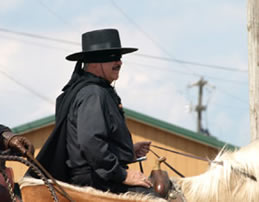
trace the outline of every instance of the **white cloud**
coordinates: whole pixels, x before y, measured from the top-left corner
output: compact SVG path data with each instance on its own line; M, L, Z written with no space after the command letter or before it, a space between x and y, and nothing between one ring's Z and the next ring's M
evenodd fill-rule
M6 66L10 60L13 60L15 54L21 50L21 48L19 44L17 42L8 40L0 40L1 41L0 52L1 56L0 61L0 65Z
M6 13L15 8L16 8L24 2L24 0L10 0L6 1L2 0L1 2L0 0L0 12L3 13L1 14Z
M175 2L167 1L162 14L157 9L157 1L152 1L154 5L149 6L140 4L138 9L126 8L130 10L129 16L134 15L137 23L157 42L153 42L110 5L99 3L92 7L81 12L76 9L77 13L65 11L66 7L60 0L57 8L53 8L61 17L68 13L66 25L59 20L54 30L51 20L47 22L44 26L32 27L28 29L36 32L40 29L43 35L71 41L81 42L81 33L94 29L109 27L114 27L120 30L121 39L123 47L136 47L140 50L136 53L168 57L162 46L176 58L193 60L199 62L233 66L242 69L246 67L246 56L242 55L244 46L239 44L235 50L231 49L230 43L226 45L234 35L230 30L238 28L244 24L244 17L242 13L243 5L233 2L220 4L219 2L199 4L195 1L191 7L185 2L179 1ZM193 114L188 114L185 110L185 106L190 103L185 93L186 84L199 80L193 73L201 75L207 74L216 77L221 77L227 79L246 79L238 74L230 74L209 69L145 58L130 54L123 57L124 62L119 79L116 83L116 87L125 107L169 122L195 131L196 122L193 118ZM16 37L15 42L1 37L0 55L1 53L0 63L6 67L6 71L19 81L54 102L61 89L68 80L73 70L75 63L66 61L64 57L71 53L81 51L81 46L75 46L22 37ZM0 111L1 117L0 122L14 126L54 113L54 106L11 81L4 75L0 73L1 107ZM241 141L247 129L247 122L244 123L242 132L237 131L235 125L242 122L236 115L226 113L218 104L234 103L230 98L216 93L213 99L214 104L209 106L209 122L217 122L212 128L219 126L214 134L221 139L236 142ZM0 10L10 2L5 12L19 5L24 1L3 1L0 5ZM20 21L17 31L27 30L31 18L26 21ZM220 81L212 80L211 85L222 85L227 91L229 86ZM230 93L236 93L240 90L240 95L244 95L244 91L234 86ZM197 91L193 89L191 100L197 101ZM223 34L226 38L215 41L216 37L220 38L217 34ZM241 139L233 139L233 135L238 133ZM15 30L17 25L9 24ZM126 2L133 7L134 2ZM232 134L225 132L232 130ZM244 38L243 31L240 35ZM43 16L35 16L36 19ZM180 74L174 71L184 72ZM58 8L63 5L62 10ZM229 27L228 31L223 29ZM74 5L79 9L78 4ZM69 7L69 11L74 10ZM70 22L74 26L69 26ZM52 27L48 28L49 23Z

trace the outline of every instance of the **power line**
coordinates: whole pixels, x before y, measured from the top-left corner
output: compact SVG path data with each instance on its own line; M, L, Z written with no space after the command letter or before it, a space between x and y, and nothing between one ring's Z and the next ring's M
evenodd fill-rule
M171 57L171 55L166 48L163 47L165 46L163 46L158 42L153 39L153 37L152 37L133 20L116 4L114 0L111 0L111 1L113 5L127 20L132 24L146 37L161 50L170 57ZM190 72L195 73L194 71L187 66L185 66Z
M34 46L43 47L41 48L46 48L54 50L55 49L64 51L68 52L72 50L70 50L59 47L45 44L36 42L34 42L27 40L19 39L14 37L6 36L5 36L1 34L0 36L1 36L0 38L5 38L5 39L18 41L27 45L30 44Z
M170 56L170 58L169 58L154 56L139 54L135 54L144 57L148 57L153 59L157 59L171 61L176 62L182 64L188 64L198 66L208 67L211 68L215 68L228 71L233 71L248 72L247 70L243 70L227 67L226 67L215 65L204 64L195 62L187 61L171 58L171 55L161 44L156 41L143 29L133 20L116 4L114 0L110 0L115 8L120 11L121 14L126 18L142 33L149 39L158 47L169 56ZM192 71L191 71L191 72L195 73Z
M136 53L135 55L143 57L145 57L153 59L168 61L174 62L182 64L187 64L196 66L200 66L210 68L218 69L227 71L231 71L246 72L247 74L248 70L244 70L228 67L216 65L213 65L200 63L189 61L182 60L171 58L156 56L142 54L138 54Z
M231 94L226 91L221 89L220 91L225 94L243 103L246 103L247 105L248 101L246 101L236 96Z
M139 54L135 54L144 57L148 57L153 59L157 59L171 61L182 64L188 64L198 66L206 67L211 68L215 68L228 71L234 71L247 72L247 70L241 70L233 68L226 67L215 65L204 64L190 61L186 61L172 58L171 59L171 55L161 44L156 41L143 29L133 20L117 5L114 0L111 0L112 3L115 8L126 18L142 33L156 45L161 50L167 54L170 58L169 58L154 56ZM191 72L195 74L195 73L188 68Z
M138 53L134 54L134 55L142 57L146 57L148 58L160 60L177 63L182 64L186 64L198 66L207 67L216 69L221 70L234 71L243 72L247 72L247 70L242 70L234 68L216 65L213 65L200 63L177 59L157 56L142 54L136 54ZM81 46L81 44L77 42L66 40L59 39L45 36L28 33L24 32L20 32L7 29L3 28L0 28L0 32L10 33L12 34L24 36L28 37L33 38L44 40L52 41L64 44L79 46Z
M0 33L1 31L6 32L10 32L14 34L21 35L29 37L37 38L45 40L49 40L54 41L61 43L66 43L74 45L80 45L79 43L65 40L61 40L53 38L31 34L30 33L16 32L0 28ZM209 77L214 79L229 82L234 82L242 84L246 84L239 81L231 80L226 80L213 77L207 76L205 76L209 78ZM192 74L179 71L174 70L170 70L177 73L188 74L201 77L201 75L196 74ZM143 55L146 57L155 57L156 59L159 58L162 60L167 60L171 58L166 58L154 56ZM230 93L224 93L230 96L235 98L236 99L242 101L240 102L245 102L245 101L235 96L228 94ZM20 86L22 86L30 91L36 95L38 93L35 93L29 88L22 85ZM37 45L39 45L45 47L47 46L45 45L34 43L32 44ZM49 98L44 98L44 100L47 100ZM17 82L13 79L17 84L19 83ZM141 64L144 66L146 65ZM2 74L4 74L3 71ZM27 42L30 43L32 42ZM54 47L49 47L52 48ZM152 65L147 65L150 66ZM11 80L10 76L9 77ZM23 42L25 42L24 40ZM141 55L140 53L139 55ZM186 62L185 60L184 62ZM41 98L41 95L40 96Z
M151 41L164 52L169 56L170 56L170 54L161 44L156 41L143 29L133 20L116 4L114 0L111 0L112 4L126 19L132 24L146 37Z
M44 3L42 2L44 1L38 0L39 4L43 7L51 14L57 18L59 20L65 24L70 26L74 28L72 29L75 30L75 27L71 24L69 23L65 20L53 10Z
M228 80L220 78L213 77L206 75L207 78L209 78L222 81L225 82L232 82L240 84L245 84L247 83L239 81L233 80ZM199 77L202 75L196 74L195 75L190 73L174 70L171 69L168 71L172 72L179 73L179 74L192 75ZM19 39L21 41L25 43L33 43L31 44L41 46L45 48L47 47L48 48L54 48L58 49L55 47L48 47L48 46L37 43L26 41ZM147 66L149 67L153 65L147 64L149 65L145 64L142 64L134 62L128 62L130 63L139 65L143 66ZM235 96L236 99L241 100L241 99ZM234 96L232 95L226 94L228 95L232 97ZM160 68L156 66L156 70L158 68ZM9 38L11 37L6 37L8 38ZM153 67L155 67L154 64ZM183 92L179 93L182 94L182 93ZM242 102L244 102L243 99ZM5 37L7 36L3 36ZM64 50L63 48L62 50ZM126 63L128 63L127 61Z
M170 69L164 69L168 67L151 65L149 64L143 64L135 62L125 61L123 62L126 63L133 64L146 67L155 67L155 69L159 69L160 72L162 70L160 69L170 72L175 72L173 73L183 74L187 75L200 77L202 76L206 76L206 77L214 80L218 80L224 82L230 82L242 85L246 85L249 83L245 82L236 80L232 80L215 77L208 75L195 74L187 72ZM11 39L12 40L16 40L26 44L30 44L41 47L46 48L55 49L64 51L68 52L70 51L63 48L52 46L40 43L28 41L20 39L14 38L7 36L2 35L1 38Z
M145 67L154 67L154 69L152 69L152 71L157 69L159 71L164 70L170 72L181 74L187 75L200 77L202 76L206 76L206 78L209 78L214 80L218 80L224 82L229 82L238 84L242 85L246 85L249 83L237 80L232 80L226 79L215 77L208 75L194 74L182 71L175 70L171 69L169 69L166 67L157 66L148 64L144 64L136 62L124 61L124 63L133 64ZM165 69L166 68L168 69Z
M4 71L0 69L0 73L9 79L14 82L18 85L25 89L37 97L38 97L43 100L51 104L51 105L55 105L55 104L52 100L47 97L43 95L42 95L33 89L25 85L19 81L14 78ZM0 66L2 66L1 64Z
M0 28L0 32L5 32L14 34L19 35L20 35L32 38L40 39L45 40L52 41L65 44L80 46L80 43L66 40L59 39L45 36L39 35L23 32L13 31L8 29L2 28Z
M169 69L162 68L154 65L144 64L134 62L124 61L124 63L129 64L133 64L145 67L154 67L154 69L152 71L156 70L161 71L161 69L180 74L188 75L193 76L193 75L191 73L180 71ZM206 78L210 78L222 81L223 82L231 82L239 84L247 84L245 83L240 81L232 80L228 80L219 78L211 77L206 75ZM245 101L238 97L234 95L232 95L224 91L219 90L219 92L220 92L231 97L236 99L244 103L246 103ZM176 89L177 92L183 96L186 97L182 91ZM201 75L197 75L199 74L195 75L194 76L201 77ZM207 104L208 106L208 103Z
M246 107L234 106L230 105L220 104L213 102L211 102L211 104L215 104L216 106L220 106L222 108L229 109L229 108L241 110L246 111L249 113L249 107L245 108ZM235 112L237 111L231 111L231 113Z
M186 72L169 69L166 69L162 67L148 64L144 64L133 62L125 61L124 63L134 64L136 65L150 67L155 67L155 69L159 69L160 72L161 70L162 69L171 72L193 76L193 75L193 74ZM22 39L15 39L15 40L22 41L24 43L30 43L34 45L46 48L57 49L65 51L69 51L67 50L47 45L33 42L21 40ZM213 77L206 75L207 78L209 78L222 81L225 82L230 82L240 84L247 84L247 83L235 80L228 80L220 78ZM1 36L3 37L14 40L14 39L10 37L5 36ZM178 92L182 95L184 94L180 91L176 90ZM201 75L197 74L196 76L195 74L194 76L201 77Z
M143 64L135 62L125 61L123 62L125 63L132 64L141 66L146 67L154 67L156 71L157 68L160 72L161 70L161 69L165 71L172 72L180 74L184 74L187 75L200 77L202 76L206 76L206 77L214 80L218 80L224 82L229 82L238 84L243 85L248 85L248 83L246 82L236 80L232 80L220 78L208 75L195 74L182 71L175 70L171 69L164 69L168 67L151 65L149 64ZM64 51L68 52L70 51L63 48L52 46L40 43L28 41L20 39L14 38L7 36L2 35L1 38L11 39L12 40L16 40L26 44L28 44L28 43L33 45L45 48L55 49Z

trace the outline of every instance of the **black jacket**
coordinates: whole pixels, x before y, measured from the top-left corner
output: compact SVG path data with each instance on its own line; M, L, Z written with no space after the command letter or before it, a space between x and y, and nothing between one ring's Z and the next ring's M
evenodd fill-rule
M67 163L71 171L71 177L78 174L85 174L91 172L93 172L105 181L111 181L121 183L126 177L126 172L125 168L127 164L132 162L134 158L132 138L126 124L123 112L121 106L120 99L112 87L104 80L88 73L86 76L88 80L94 80L94 83L86 86L79 91L69 111L67 122L67 149L69 157Z
M0 150L3 150L3 139L2 134L3 132L12 131L7 127L5 126L0 124Z
M11 131L8 127L0 124L0 135L4 132Z
M56 125L52 133L44 145L37 157L37 159L53 177L61 181L70 182L71 172L81 166L85 167L89 167L101 177L105 180L113 180L119 182L123 181L126 176L126 172L124 168L127 163L132 162L134 157L133 150L133 145L130 134L126 126L122 110L119 106L120 104L120 99L110 84L103 79L95 76L89 73L82 72L80 62L78 62L70 81L63 89L64 92L57 98L56 107ZM30 169L27 174L37 177Z
M81 78L82 75L81 64L82 63L78 62L73 73L71 78L67 85L62 89L63 93L57 98L56 103L56 111L55 115L56 121L55 127L54 129L45 143L36 158L41 164L55 179L66 182L69 182L69 175L68 168L66 164L66 161L68 158L66 147L66 134L67 114L69 110L70 106L74 99L77 93L83 86L87 85L89 81L87 81L83 78ZM30 168L25 175L27 175L38 178L38 177Z

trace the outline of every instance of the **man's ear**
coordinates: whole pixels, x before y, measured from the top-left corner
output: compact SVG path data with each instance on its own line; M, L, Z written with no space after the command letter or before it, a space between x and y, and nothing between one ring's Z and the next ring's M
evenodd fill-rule
M94 69L96 69L100 67L100 63L91 63L90 66Z
M89 63L87 68L87 72L93 73L94 74L98 76L99 76L99 75L101 71L100 69L102 68L100 68L101 64L99 63Z

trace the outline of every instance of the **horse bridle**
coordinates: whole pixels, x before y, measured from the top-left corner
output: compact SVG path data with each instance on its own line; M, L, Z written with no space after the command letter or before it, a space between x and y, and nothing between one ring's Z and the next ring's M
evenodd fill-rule
M212 161L208 159L201 157L188 154L180 152L173 150L158 146L154 145L151 145L152 147L166 151L176 154L188 157L195 159L196 159L208 162L210 164L212 163L217 164L223 166L225 166L224 165L223 161L218 161L212 160ZM242 175L249 178L254 181L257 181L257 179L254 175L250 174L245 171L231 167L231 168L233 171ZM178 175L181 177L184 177L184 175L183 175L169 164L165 161L163 163L172 170ZM156 157L160 158L160 156L152 150L150 148L150 150Z

